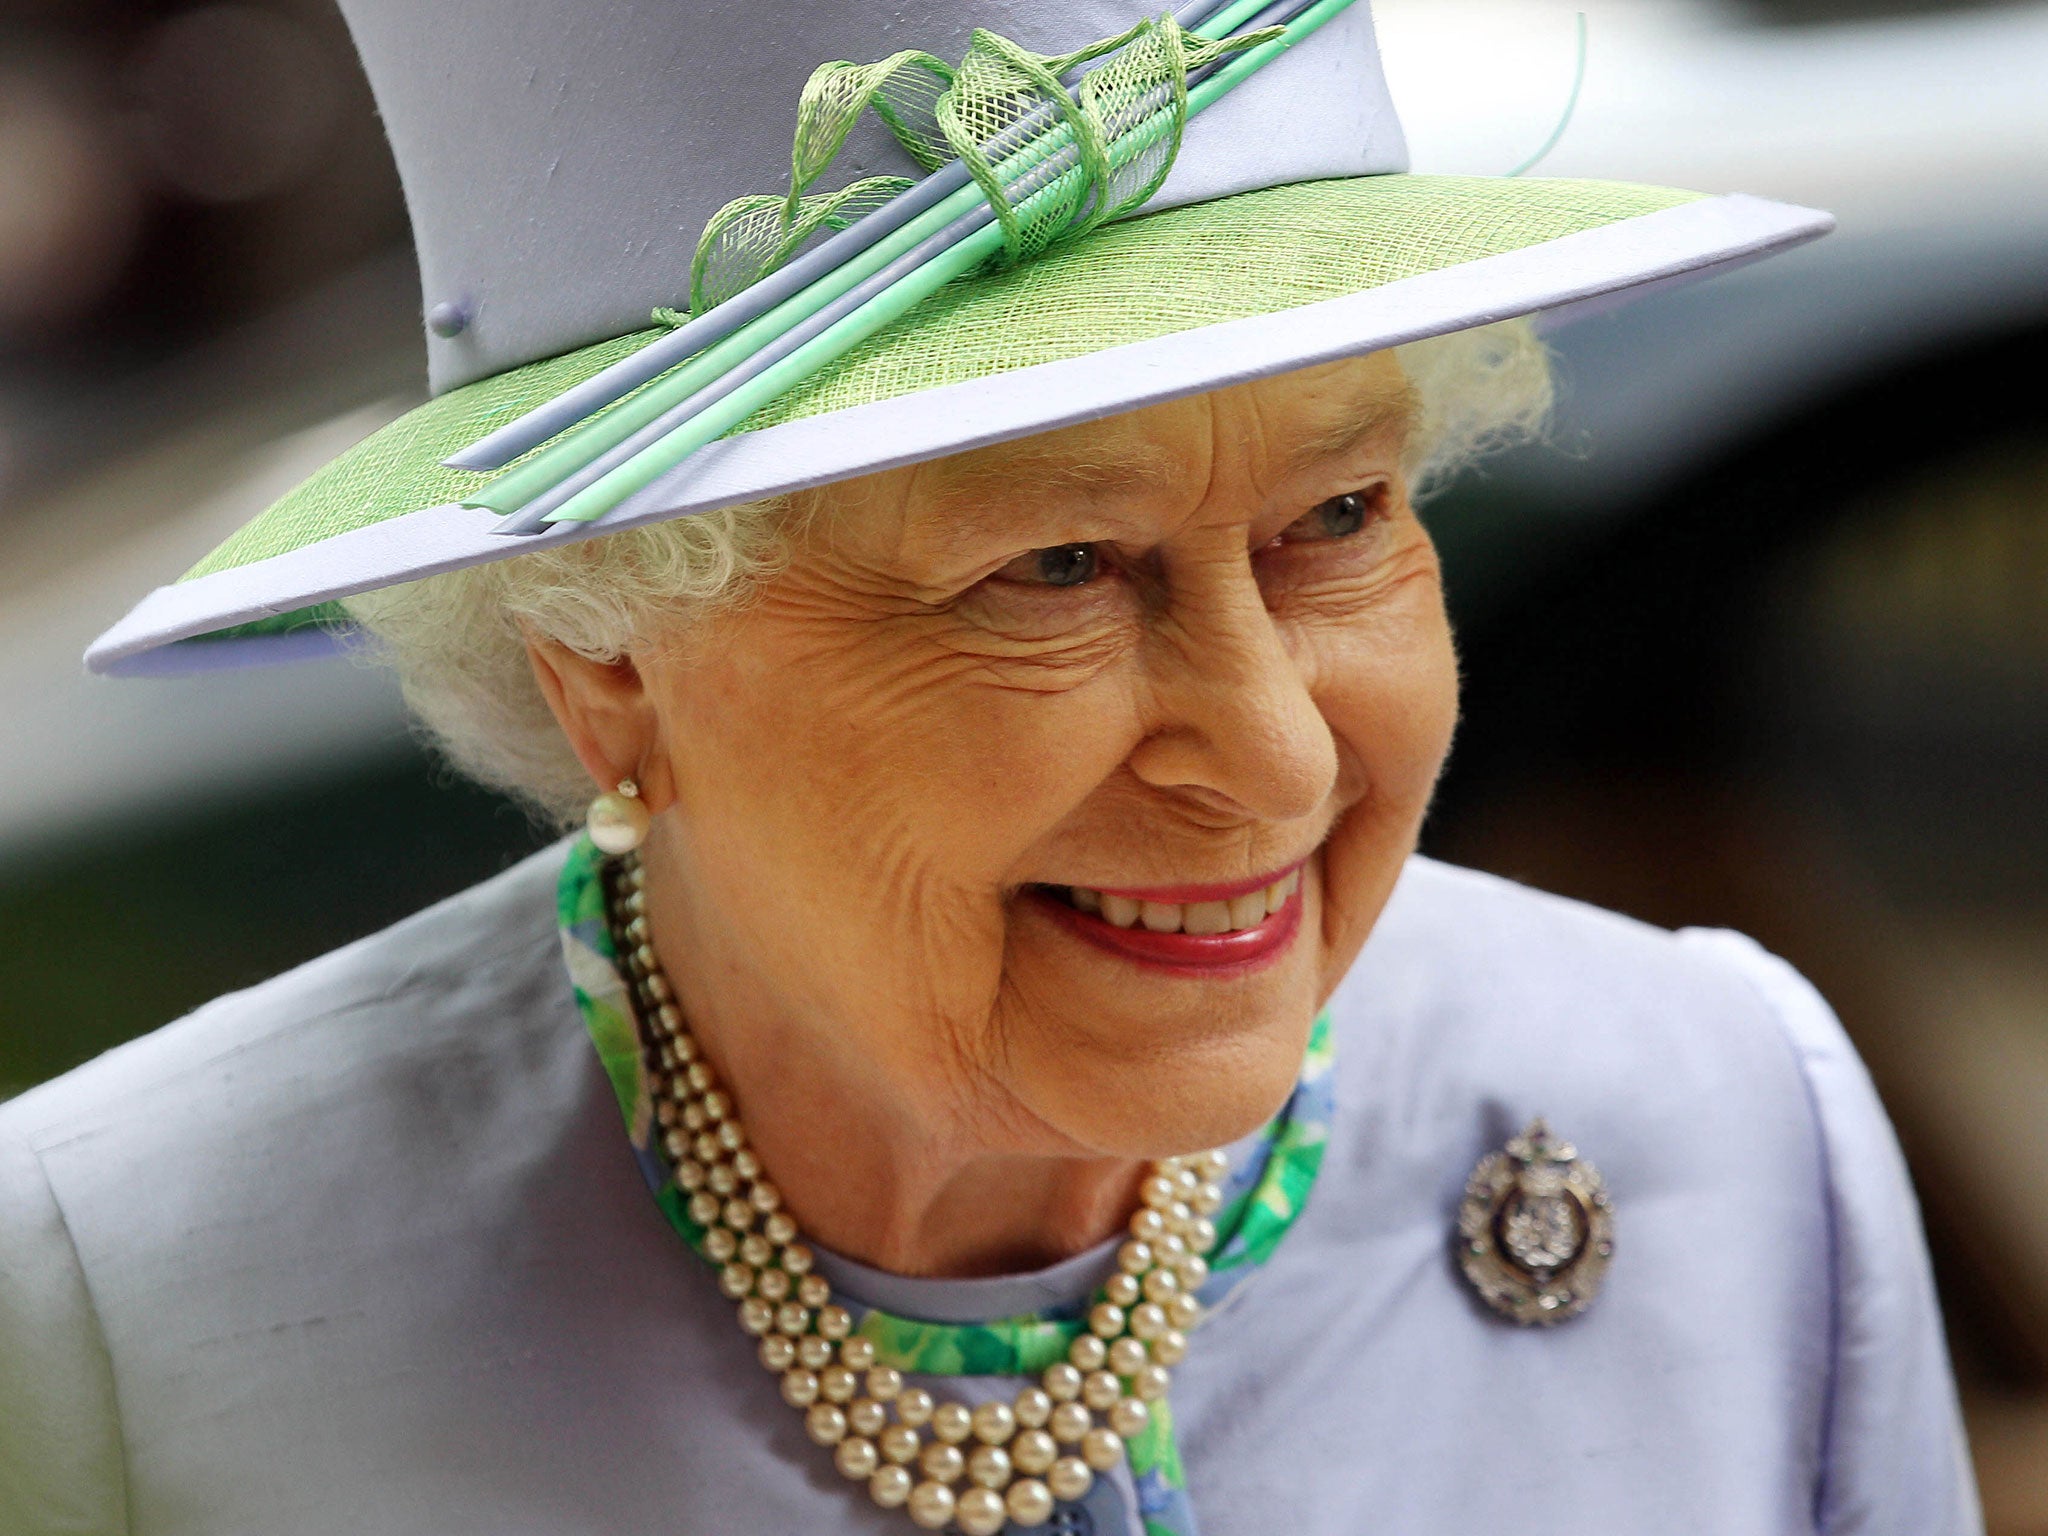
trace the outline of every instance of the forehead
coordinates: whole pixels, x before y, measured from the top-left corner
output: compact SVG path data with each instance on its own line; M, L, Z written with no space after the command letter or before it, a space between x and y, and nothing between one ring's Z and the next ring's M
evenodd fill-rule
M1318 366L954 456L923 466L924 487L944 499L1033 484L1047 491L1118 493L1140 491L1185 476L1192 462L1226 449L1245 452L1267 474L1305 468L1388 432L1405 430L1417 410L1413 390L1392 353L1383 352Z

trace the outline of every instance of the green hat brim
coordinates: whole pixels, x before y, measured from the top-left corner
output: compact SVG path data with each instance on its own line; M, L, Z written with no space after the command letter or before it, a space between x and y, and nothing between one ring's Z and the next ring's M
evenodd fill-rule
M1125 220L1028 263L956 282L742 425L733 436L1183 333L1340 299L1662 214L1704 200L1703 194L1660 187L1586 180L1477 178L1400 174L1284 185ZM96 670L192 670L231 661L195 651L296 634L340 619L332 599L419 575L396 565L382 581L358 571L321 603L299 604L285 586L261 616L247 614L249 583L212 581L428 508L462 503L492 477L440 461L662 334L650 330L603 341L466 385L417 407L327 464L212 551L158 598L197 586L236 587L244 610L210 626L202 610L115 627L87 657ZM1826 232L1827 216L1786 208L1771 237L1718 250L1704 232L1690 255L1648 241L1633 273L1626 262L1591 291L1616 292L1674 274L1712 270ZM1489 297L1478 282L1464 313L1432 334L1542 309L1524 293ZM517 555L534 547L527 540L490 540L477 560ZM246 644L232 660L302 653L307 646ZM166 643L185 654L130 664ZM820 482L867 472L857 464ZM1582 300L1588 291L1564 290L1559 301Z

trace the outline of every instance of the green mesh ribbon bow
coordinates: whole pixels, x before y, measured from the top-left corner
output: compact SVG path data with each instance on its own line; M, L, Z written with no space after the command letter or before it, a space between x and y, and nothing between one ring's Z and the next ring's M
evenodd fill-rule
M986 29L977 29L958 68L922 50L904 50L876 63L829 62L812 73L799 101L789 193L741 196L715 214L703 232L691 270L691 308L700 315L777 269L822 228L843 228L911 185L904 177L868 176L836 190L812 194L863 113L872 111L927 172L955 158L967 168L1001 224L1003 264L1012 264L1140 208L1159 189L1175 160L1188 114L1189 73L1283 35L1277 26L1214 40L1186 33L1169 13L1065 55L1040 55ZM1071 94L1060 77L1092 64Z

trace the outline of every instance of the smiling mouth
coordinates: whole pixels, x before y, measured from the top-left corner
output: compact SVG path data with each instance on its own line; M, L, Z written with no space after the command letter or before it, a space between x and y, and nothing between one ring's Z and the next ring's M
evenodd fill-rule
M1119 892L1072 886L1034 886L1031 893L1065 929L1093 945L1145 966L1185 974L1213 975L1220 971L1240 972L1277 958L1290 944L1302 925L1302 864L1275 876L1235 886L1186 886Z

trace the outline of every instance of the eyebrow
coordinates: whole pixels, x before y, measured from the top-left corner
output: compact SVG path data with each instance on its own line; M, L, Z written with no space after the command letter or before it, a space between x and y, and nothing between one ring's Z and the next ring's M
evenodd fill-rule
M1362 444L1395 429L1404 434L1412 430L1421 412L1420 394L1411 383L1395 394L1378 393L1356 403L1352 410L1307 433L1289 449L1285 462L1288 473L1300 473L1352 453Z
M992 493L1013 492L1025 487L1050 490L1082 501L1104 501L1167 484L1175 472L1174 456L1145 444L1102 445L1095 454L1078 456L1071 447L1047 449L1028 442L1001 445L950 461L944 466L939 494L947 500L985 501Z
M1138 525L1117 514L1118 505L1172 480L1176 463L1172 455L1142 443L1104 443L1092 453L1034 445L1029 440L983 450L944 464L930 504L942 513L936 547L955 552L971 549L984 540L1021 534L1050 539L1064 534L1092 540L1133 536ZM1071 523L1075 512L1081 513L1082 525Z
M1141 440L1106 441L1078 453L1073 445L1047 446L1032 438L978 450L932 466L941 478L932 501L948 513L945 543L954 546L997 531L1014 532L1020 526L1016 498L1023 491L1049 492L1062 503L1104 512L1106 525L1115 523L1113 503L1173 482L1182 467L1174 455ZM1361 444L1390 430L1408 431L1420 413L1420 399L1412 384L1397 392L1375 391L1290 445L1283 461L1286 474L1298 474L1351 453Z

